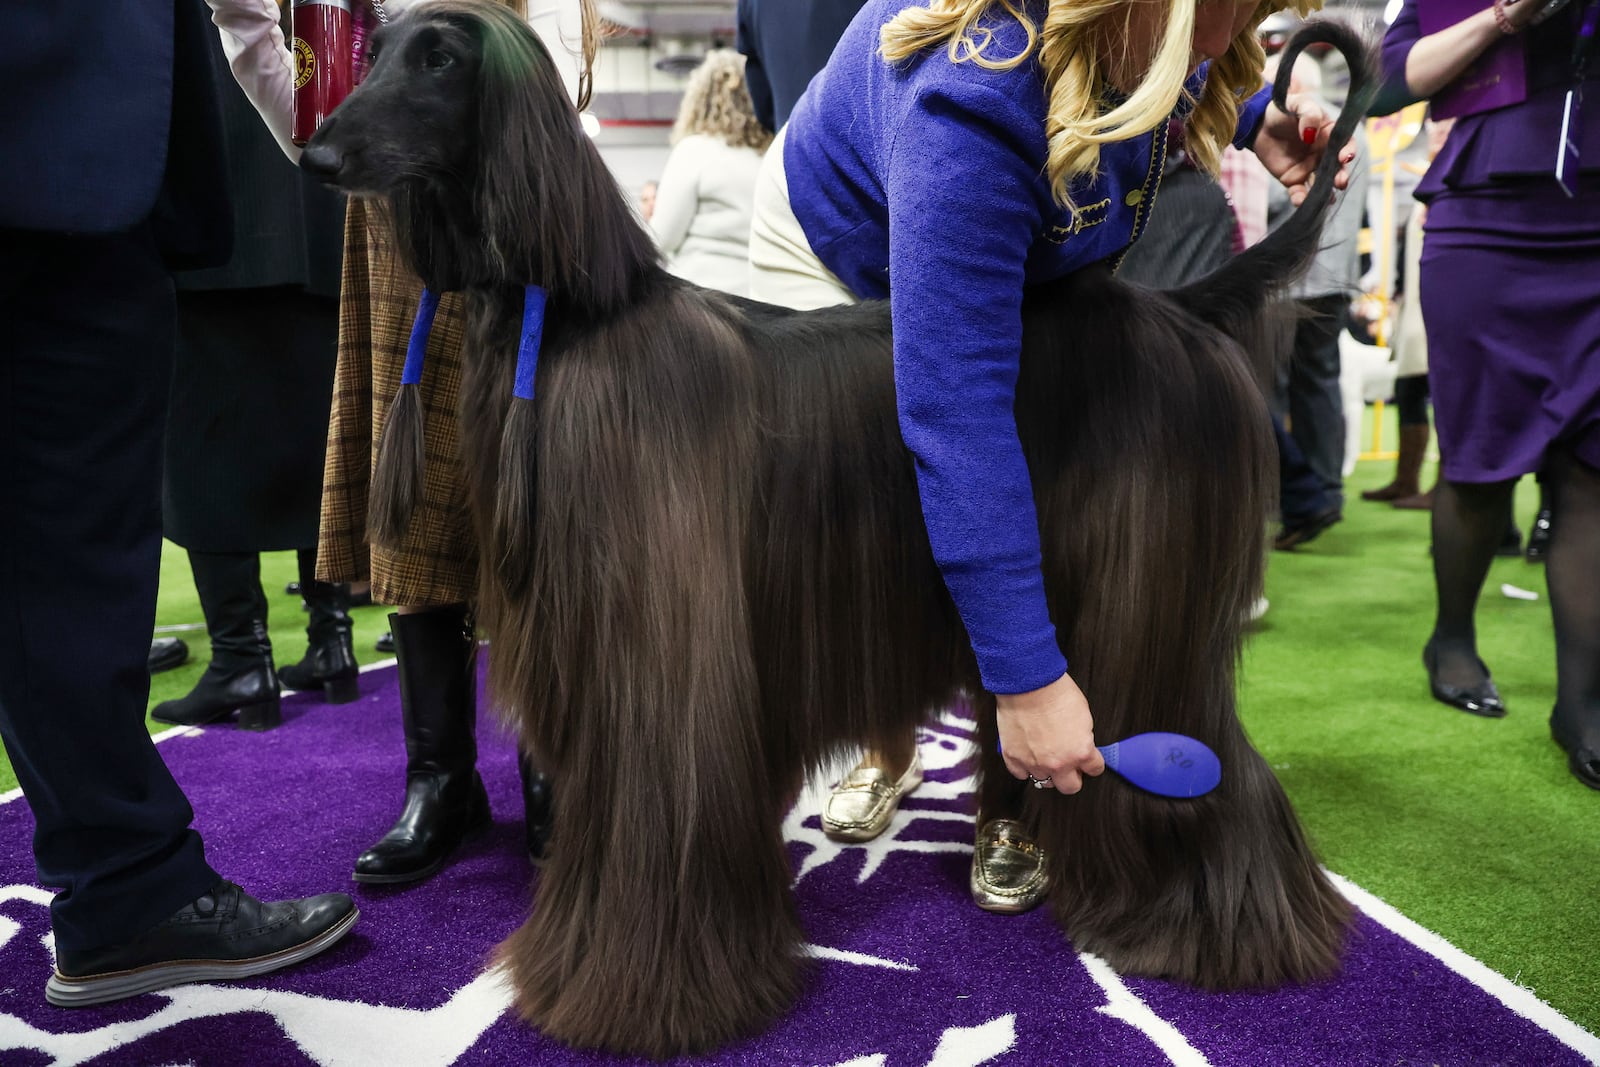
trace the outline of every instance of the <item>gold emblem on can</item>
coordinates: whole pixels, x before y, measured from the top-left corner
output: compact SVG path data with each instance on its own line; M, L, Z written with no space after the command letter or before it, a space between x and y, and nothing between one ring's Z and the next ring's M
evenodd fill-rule
M295 79L295 88L299 89L312 79L315 73L316 65L316 57L310 45L306 40L297 37L293 39L296 70Z

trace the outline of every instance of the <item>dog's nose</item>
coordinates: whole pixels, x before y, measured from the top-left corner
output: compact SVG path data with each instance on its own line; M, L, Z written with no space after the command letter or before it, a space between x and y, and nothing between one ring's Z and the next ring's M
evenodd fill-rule
M318 143L314 140L305 147L300 158L300 165L303 170L324 182L332 184L336 182L344 162L343 153L324 143Z

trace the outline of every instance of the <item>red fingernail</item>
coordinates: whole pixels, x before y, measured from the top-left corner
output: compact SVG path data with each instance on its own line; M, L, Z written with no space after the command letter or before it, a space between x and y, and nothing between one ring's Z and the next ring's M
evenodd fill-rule
M1316 141L1317 137L1317 131L1312 128L1306 128L1302 133L1302 138L1305 144L1310 145Z

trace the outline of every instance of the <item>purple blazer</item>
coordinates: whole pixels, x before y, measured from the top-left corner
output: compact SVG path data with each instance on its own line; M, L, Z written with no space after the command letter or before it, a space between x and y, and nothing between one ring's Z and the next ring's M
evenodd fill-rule
M1557 158L1564 98L1570 83L1570 57L1584 0L1573 0L1564 10L1540 25L1530 27L1521 34L1526 54L1528 93L1524 102L1458 119L1445 145L1416 189L1416 198L1425 202L1442 191L1481 188L1509 179L1553 175ZM1416 0L1407 0L1385 36L1382 49L1383 67L1392 81L1403 79L1408 54L1421 36ZM1580 138L1580 171L1600 173L1600 114L1595 111L1600 62L1590 61L1586 114Z

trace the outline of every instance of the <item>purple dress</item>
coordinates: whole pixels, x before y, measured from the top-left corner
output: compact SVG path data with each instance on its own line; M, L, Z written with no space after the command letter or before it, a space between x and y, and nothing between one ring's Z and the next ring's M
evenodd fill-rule
M1600 91L1592 72L1587 85L1591 111L1583 134L1578 196L1568 199L1553 177L1564 95L1570 83L1569 60L1581 1L1548 22L1523 33L1529 89L1523 103L1461 118L1416 193L1429 207L1421 263L1420 296L1428 342L1431 387L1445 478L1462 483L1493 483L1539 470L1551 445L1569 446L1590 467L1600 467L1600 114L1593 113ZM1420 36L1415 0L1408 0L1384 39L1384 65L1391 75L1402 72L1411 49Z

